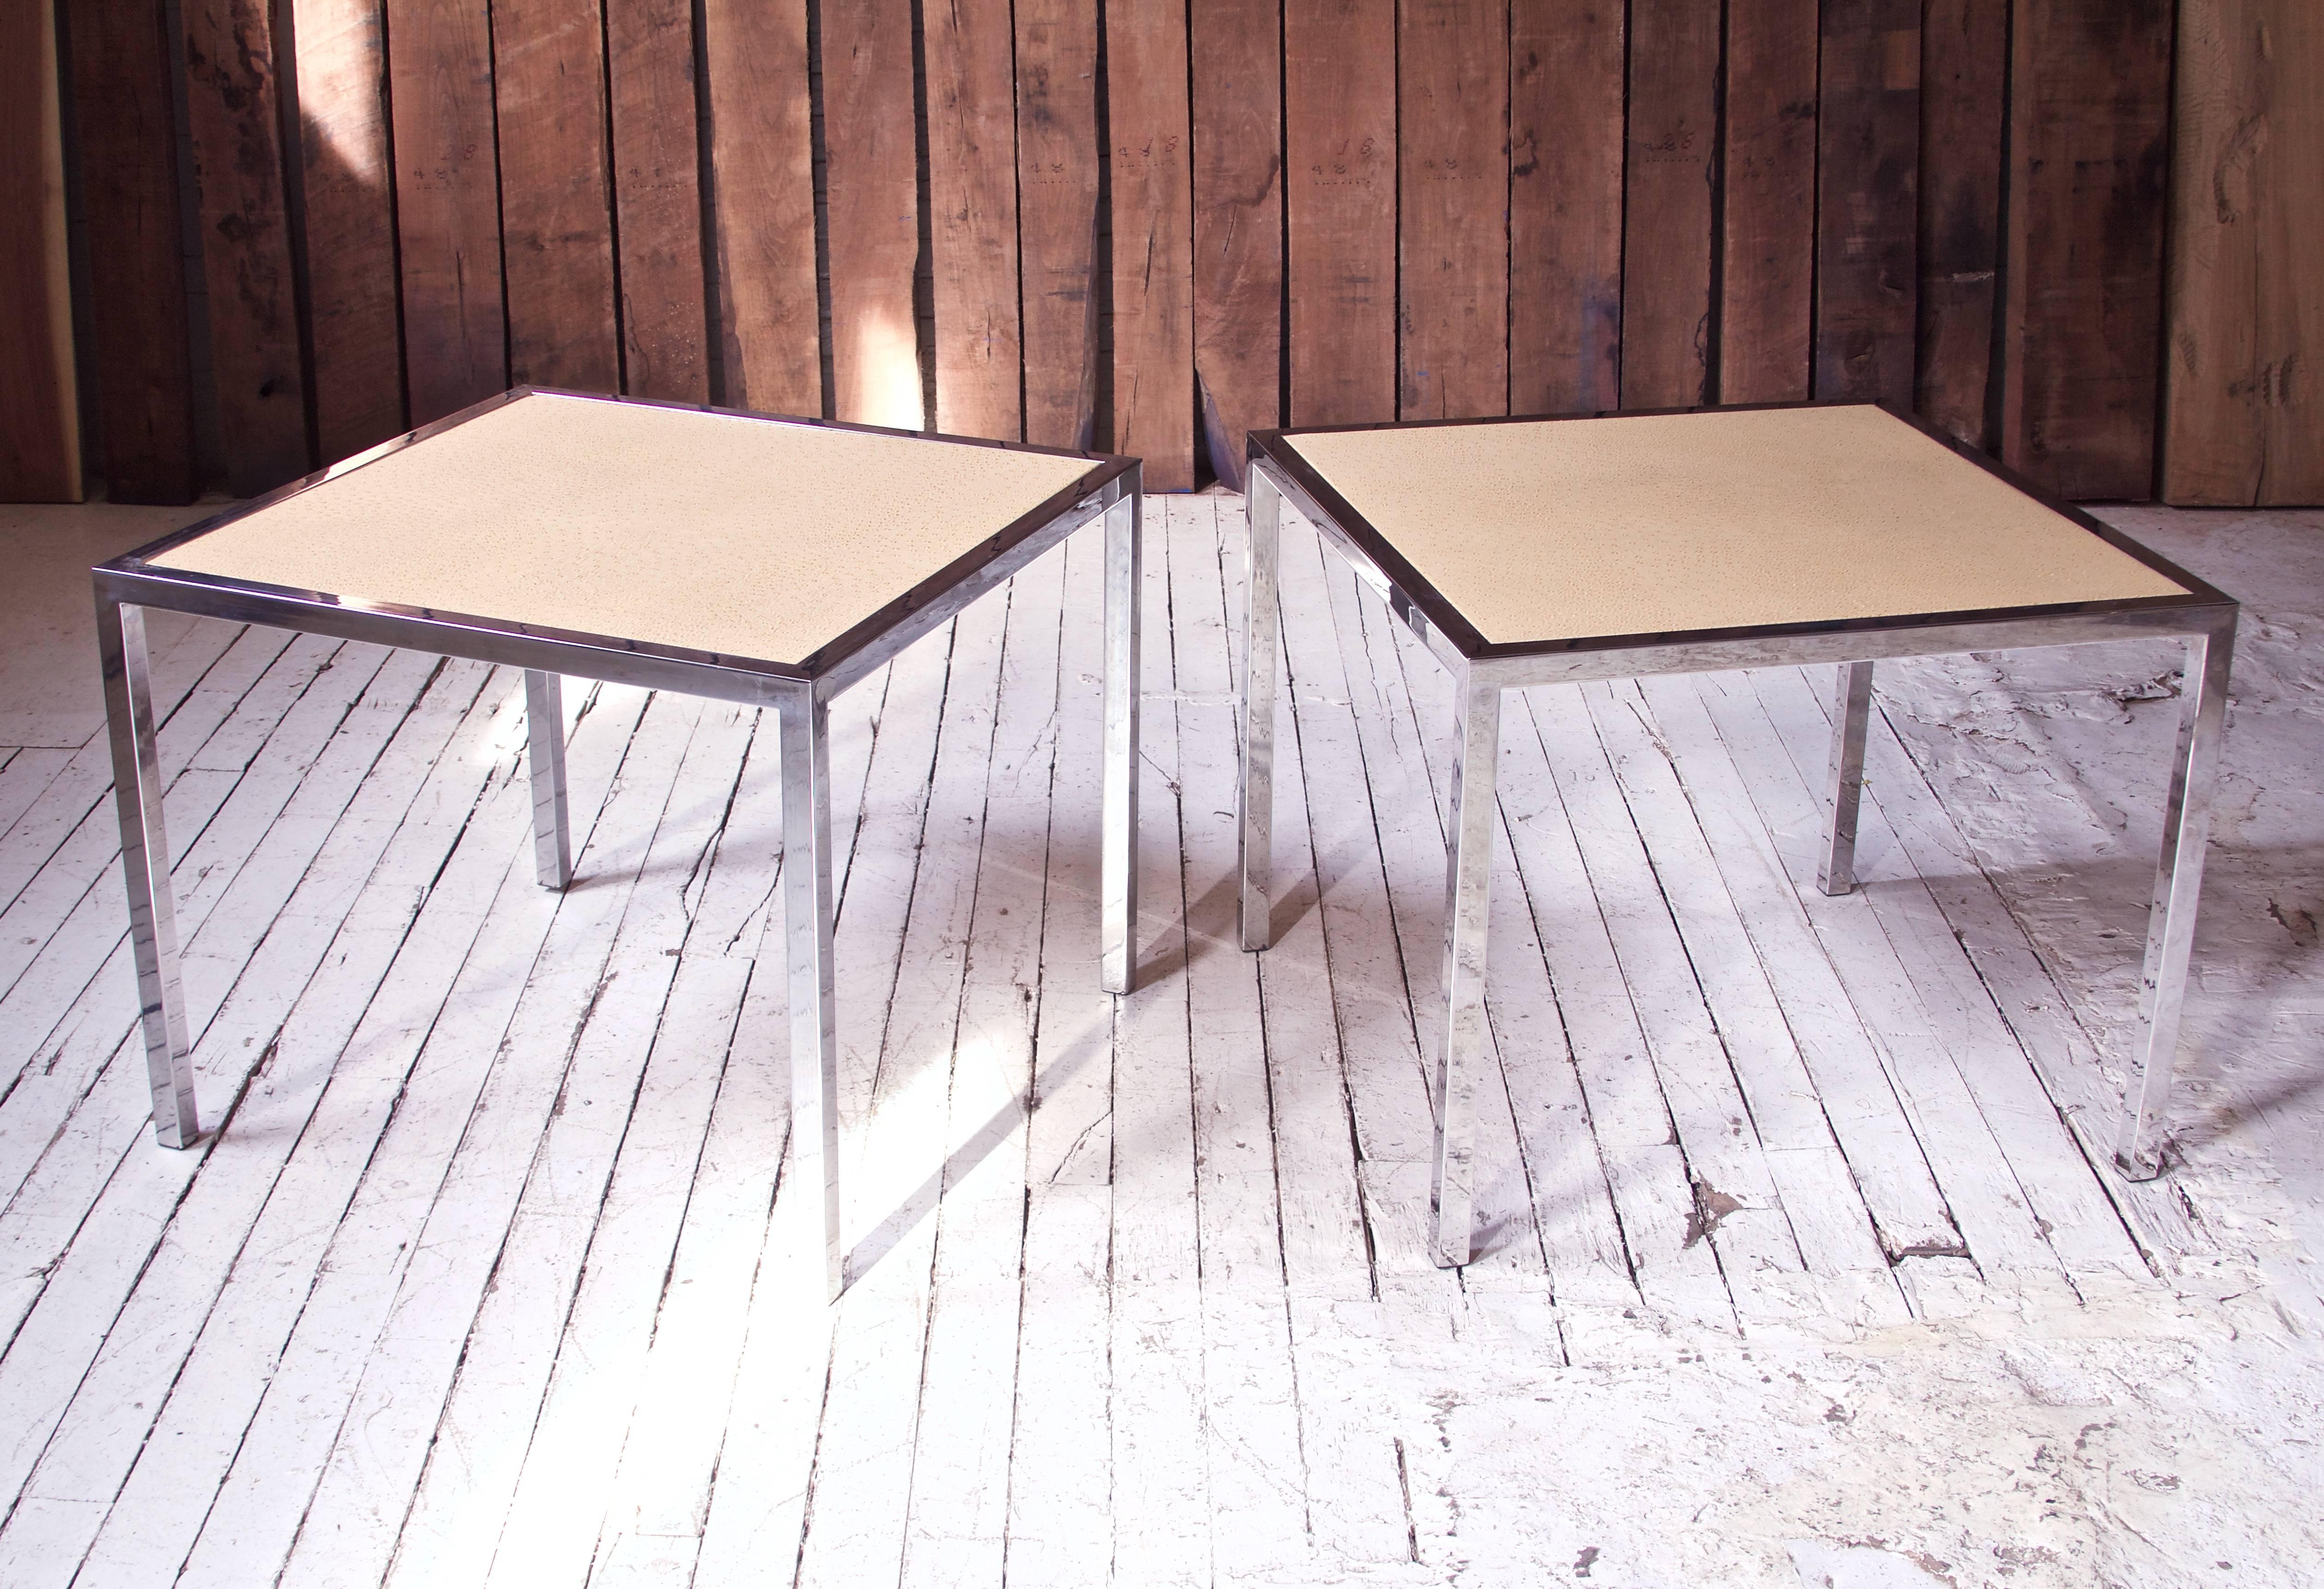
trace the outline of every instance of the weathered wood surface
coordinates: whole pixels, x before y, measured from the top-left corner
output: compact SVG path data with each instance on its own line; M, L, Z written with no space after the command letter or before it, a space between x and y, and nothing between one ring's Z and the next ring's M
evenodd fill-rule
M948 433L1019 440L1024 434L1019 291L1018 149L1012 88L1013 24L1006 0L963 0L925 14L936 428Z
M1596 411L1618 407L1621 314L1625 6L1602 0L1572 0L1554 5L1514 5L1509 15L1509 407L1513 413Z
M1717 171L1717 106L1720 8L1716 0L1635 0L1630 9L1629 92L1625 183L1620 407L1691 406L1710 401L1713 181Z
M912 9L908 0L841 0L820 10L820 46L827 171L829 290L835 413L838 419L917 430L925 423L912 282L919 245L913 97Z
M604 0L618 246L623 390L633 395L669 401L706 402L710 394L696 94L694 13L689 0Z
M1397 56L1399 114L1399 420L1472 417L1508 412L1508 0L1421 0L1399 5Z
M402 348L399 325L383 0L293 0L309 330L318 462L330 464L387 439L405 428ZM502 161L511 161L508 113L502 111Z
M1396 0L1286 0L1283 17L1290 420L1300 425L1386 421L1397 417L1397 86L1392 75L1378 69L1396 50Z
M2180 9L2174 99L2169 315L2160 495L2175 504L2225 505L2324 503L2324 403L2311 370L2324 342L2324 270L2315 247L2316 199L2324 189L2324 118L2314 87L2324 79L2324 23L2314 6L2275 0L2188 0Z
M259 0L195 0L184 7L187 111L191 134L220 433L228 488L239 496L271 489L309 472L310 455L280 131L278 73L270 10Z
M1814 393L1817 397L1885 401L1901 407L1911 404L1914 391L1917 207L1921 32L1921 0L1831 0L1823 6L1821 45Z
M1718 400L1723 402L1792 402L1810 395L1812 285L1815 280L1819 22L1815 0L1731 0L1728 9ZM1827 103L1823 109L1844 115L1848 109Z
M709 90L706 109L717 233L715 242L721 288L718 325L724 346L725 402L755 411L816 416L825 411L821 365L807 7L804 0L706 0L703 15Z
M1155 0L1107 0L1105 17L1111 91L1109 99L1113 365L1111 448L1145 459L1144 482L1148 490L1184 491L1194 486L1192 158L1185 12Z
M1929 0L1923 15L1915 411L1932 423L1974 446L1990 449L1994 328L2003 251L2000 230L2008 24L2006 0Z
M1100 175L1108 157L1098 134L1096 95L1098 0L1022 0L1013 7L1016 35L1018 185L1026 439L1042 445L1088 448L1094 438L1101 291L1095 275Z
M1284 186L1279 16L1233 0L1194 0L1189 10L1193 148L1194 379L1211 466L1222 485L1242 489L1247 434L1281 424L1284 268Z
M14 5L0 20L0 211L11 217L0 251L0 501L80 501L82 494L82 464L74 363L55 6Z

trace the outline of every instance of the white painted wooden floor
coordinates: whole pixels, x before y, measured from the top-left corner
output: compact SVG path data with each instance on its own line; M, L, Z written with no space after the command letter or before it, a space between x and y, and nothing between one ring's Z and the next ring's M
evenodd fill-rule
M853 692L835 713L845 1174L856 1282L829 1308L786 1159L774 723L732 707L613 688L567 689L578 882L560 899L530 880L520 678L466 663L202 622L156 622L164 771L207 1138L181 1154L150 1141L108 784L84 618L8 614L0 824L0 1584L2285 1584L2314 1581L2324 1159L2317 918L2324 912L2324 518L2131 514L2164 550L2256 604L2246 629L2172 1176L2135 1188L2107 1171L2176 684L2167 647L1883 666L1856 897L1812 888L1828 670L1528 691L1505 717L1480 1260L1445 1273L1424 1256L1450 692L1303 529L1287 525L1277 947L1256 958L1233 947L1231 617L1240 608L1240 501L1207 494L1149 506L1142 991L1119 1004L1096 991L1097 544L1076 542ZM7 509L10 535L72 563L74 519ZM162 528L112 512L121 545Z

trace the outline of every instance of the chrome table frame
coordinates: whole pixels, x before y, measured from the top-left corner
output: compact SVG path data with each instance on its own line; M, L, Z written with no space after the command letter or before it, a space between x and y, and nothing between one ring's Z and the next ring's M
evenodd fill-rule
M1261 950L1270 942L1273 740L1277 676L1279 506L1286 497L1455 680L1460 743L1452 781L1443 981L1448 1013L1434 1066L1434 1259L1444 1267L1470 1261L1474 1213L1473 1123L1483 1048L1488 889L1495 836L1494 789L1502 690L1527 686L1790 664L1840 663L1827 802L1831 820L1819 858L1819 885L1830 895L1850 892L1873 664L1877 660L2126 639L2181 638L2188 650L2184 697L2141 985L2142 1053L2115 1154L2130 1178L2147 1179L2161 1170L2160 1131L2181 1021L2237 613L2236 602L2097 521L1906 414L1897 416L2190 591L2178 596L1532 642L1490 643L1290 445L1300 433L1414 428L1371 425L1252 432L1249 438L1248 558L1239 811L1240 935L1244 949ZM1424 422L1461 426L1524 421L1485 420Z
M834 923L827 713L831 700L1085 524L1102 518L1105 531L1101 984L1125 994L1135 982L1141 468L1137 459L947 436L927 439L1088 459L1084 476L795 665L749 659L152 567L152 557L540 389L516 388L94 568L92 577L141 1011L157 1138L169 1148L190 1147L199 1133L177 942L143 610L159 608L524 669L536 872L542 885L560 890L572 881L559 680L564 674L775 708L779 715L783 799L785 920L792 1030L792 1173L820 1187L828 1287L835 1298L845 1284L838 1180ZM916 433L808 419L743 415L765 422L918 437ZM642 406L733 414L703 405L649 402Z

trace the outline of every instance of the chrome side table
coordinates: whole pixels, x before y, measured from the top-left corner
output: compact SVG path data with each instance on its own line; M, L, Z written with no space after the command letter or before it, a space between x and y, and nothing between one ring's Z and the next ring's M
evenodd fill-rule
M1533 685L1808 662L1840 663L1819 885L1834 895L1850 892L1873 661L1882 659L2159 636L2185 641L2187 680L2142 981L2143 1054L2116 1151L2124 1173L2145 1179L2160 1170L2159 1127L2178 1038L2238 606L2230 597L1923 425L1874 405L1795 405L1558 420L1496 420L1254 432L1250 438L1249 559L1240 811L1241 939L1247 950L1268 944L1279 512L1286 496L1453 677L1461 726L1448 837L1443 1039L1435 1058L1433 1256L1444 1267L1470 1261L1474 1221L1473 1114L1485 1035L1484 976L1501 691Z
M188 1147L199 1133L178 957L142 610L151 606L524 668L537 873L545 887L572 880L558 681L566 674L773 707L779 716L795 1171L820 1188L829 1288L835 1298L845 1276L838 1192L834 925L827 712L832 699L1086 522L1105 522L1101 982L1126 993L1135 978L1140 471L1135 459L521 387L94 569L101 658L155 1130L165 1146Z

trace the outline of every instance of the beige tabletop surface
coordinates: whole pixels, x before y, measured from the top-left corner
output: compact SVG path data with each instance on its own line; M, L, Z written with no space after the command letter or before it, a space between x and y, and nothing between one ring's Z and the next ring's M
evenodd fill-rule
M1492 644L2018 607L2187 594L2182 587L1883 410L1849 406L1293 434L1286 441Z
M1083 459L535 393L353 469L157 556L152 565L335 595L349 602L384 602L776 662L796 663L1093 469Z

